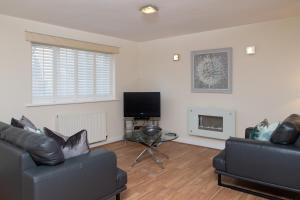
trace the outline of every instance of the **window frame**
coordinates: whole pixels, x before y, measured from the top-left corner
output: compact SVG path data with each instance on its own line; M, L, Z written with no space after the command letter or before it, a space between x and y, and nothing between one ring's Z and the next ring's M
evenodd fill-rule
M54 75L53 80L54 80L53 85L54 93L52 97L53 98L49 98L49 101L34 101L33 92L33 64L32 57L33 59L33 54L32 50L34 45L47 46L57 48L62 48L69 49L77 51L76 54L76 61L75 65L78 65L77 61L78 57L78 51L89 52L93 53L94 55L94 60L96 60L96 54L102 52L91 51L66 47L47 44L42 44L35 42L31 42L30 49L31 67L30 71L31 77L31 103L26 105L28 107L42 106L61 105L75 104L92 103L100 102L119 101L116 97L116 54L110 53L105 53L105 52L102 54L110 54L112 58L111 73L111 96L107 97L104 97L96 96L95 92L96 82L95 75L96 77L95 71L95 69L93 73L94 79L93 78L94 85L93 83L94 89L93 87L94 92L93 96L87 97L82 96L78 96L78 91L76 91L74 97L68 98L63 98L63 97L60 99L56 98L57 89L56 85L57 83L56 82L57 74ZM78 81L76 77L75 79L76 81L75 85L78 85ZM55 61L58 58L54 58L54 63ZM96 68L95 64L94 66L93 65L94 69ZM78 74L75 75L78 76Z

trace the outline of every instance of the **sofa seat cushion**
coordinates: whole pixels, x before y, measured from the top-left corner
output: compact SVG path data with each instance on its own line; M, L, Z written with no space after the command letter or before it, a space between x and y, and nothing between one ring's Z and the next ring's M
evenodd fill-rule
M216 170L221 171L226 171L225 158L225 150L222 150L218 155L213 158L213 166Z
M42 165L40 164L47 165L56 165L60 163L64 162L64 156L62 151L54 140L50 138L43 134L37 134L32 132L26 131L22 129L10 126L0 132L0 139L18 147L28 152L36 163L37 164Z
M119 189L123 187L127 184L127 173L121 169L118 168L117 175L117 189Z

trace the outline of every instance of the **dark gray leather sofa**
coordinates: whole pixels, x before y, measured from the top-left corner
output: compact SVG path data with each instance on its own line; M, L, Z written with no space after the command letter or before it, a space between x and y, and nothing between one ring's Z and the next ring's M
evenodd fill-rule
M226 141L225 149L218 154L213 160L213 165L218 175L218 184L222 186L264 197L270 199L279 199L269 195L245 189L237 186L226 184L222 182L222 176L227 176L260 184L295 192L300 192L300 175L299 171L300 163L300 136L294 145L282 145L248 139L251 128L247 128L246 131L246 139L238 138L231 138Z
M29 153L5 141L0 139L0 199L3 200L104 200L113 198L115 196L120 200L120 193L126 189L127 177L126 172L117 168L116 157L114 153L103 149L92 150L90 153L67 160L63 163L55 166L38 165L34 162ZM6 125L0 122L0 135L3 128ZM15 128L11 128L11 131L18 130Z

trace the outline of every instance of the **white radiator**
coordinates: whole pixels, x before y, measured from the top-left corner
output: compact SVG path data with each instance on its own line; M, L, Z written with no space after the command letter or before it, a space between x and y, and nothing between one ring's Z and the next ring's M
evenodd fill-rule
M107 136L106 119L106 113L102 112L103 113L93 113L75 114L71 114L57 115L56 118L56 128L58 132L66 136L70 136L74 134L83 129L87 130L88 134L88 140L90 144L91 144L106 140Z

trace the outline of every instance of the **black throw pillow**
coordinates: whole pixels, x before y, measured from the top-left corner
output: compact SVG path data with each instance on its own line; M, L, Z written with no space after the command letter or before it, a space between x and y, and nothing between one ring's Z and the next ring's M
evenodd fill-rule
M293 114L288 117L276 128L271 137L271 142L277 144L282 144L286 145L290 144L294 144L297 140L299 136L300 132L300 116L296 114Z
M12 118L11 121L11 125L18 128L24 129L24 125L23 124L19 122L20 121L14 118Z
M81 155L85 154L90 152L90 150L87 137L87 132L86 130L82 130L70 137L65 139L62 135L51 130L45 127L44 130L45 135L46 135L51 138L54 139L61 148L64 155L64 158L67 159Z
M0 139L12 144L28 152L31 156L34 161L39 165L56 165L64 162L64 156L61 149L54 140L48 137L43 134L38 134L31 132L18 128L10 126L2 131L1 130Z
M49 129L45 127L44 126L44 131L45 135L46 135L51 138L55 140L59 146L59 147L63 147L65 143L65 142L64 138L63 138L58 135L53 131L52 131Z

